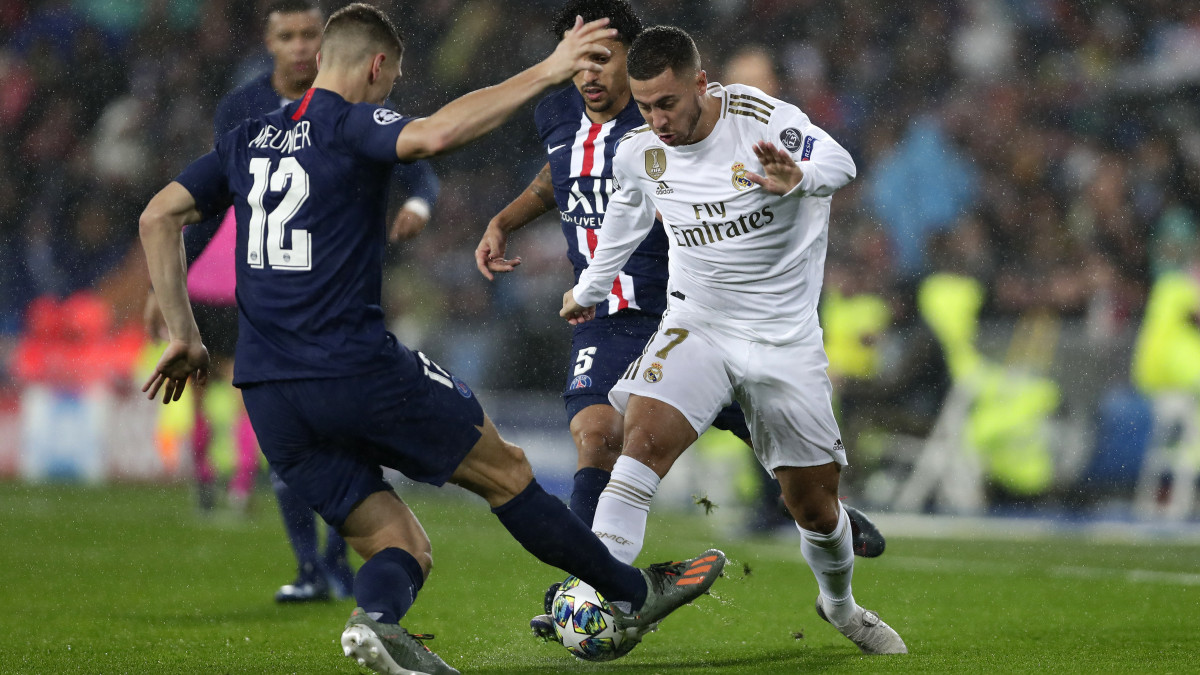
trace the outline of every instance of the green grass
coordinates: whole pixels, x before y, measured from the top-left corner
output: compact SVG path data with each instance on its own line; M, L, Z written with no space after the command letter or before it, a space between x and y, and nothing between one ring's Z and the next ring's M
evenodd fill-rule
M513 542L479 500L451 498L425 490L406 496L433 539L436 569L404 623L415 632L436 633L433 649L465 673L650 673L901 672L1197 672L1194 644L1200 623L1200 547L1168 544L1101 544L1077 538L1018 542L924 540L892 536L884 557L858 563L854 586L859 602L881 613L906 638L909 656L865 658L812 612L816 586L793 539L729 539L701 515L654 515L643 560L689 556L714 543L725 550L732 561L711 595L676 613L628 657L608 665L579 662L557 646L540 644L527 635L527 619L538 611L545 586L563 575L537 562ZM0 673L353 673L358 669L342 656L336 640L353 601L282 607L271 602L272 592L294 572L271 496L261 493L256 514L247 521L198 518L185 488L116 487L92 489L0 483Z

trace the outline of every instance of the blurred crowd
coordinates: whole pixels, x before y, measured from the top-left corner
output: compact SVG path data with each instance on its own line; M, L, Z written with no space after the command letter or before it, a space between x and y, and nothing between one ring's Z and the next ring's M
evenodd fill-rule
M969 0L899 3L882 0L712 0L706 4L645 0L634 2L647 24L678 24L696 36L710 80L751 82L795 103L851 151L859 167L858 179L834 199L826 290L848 296L869 292L885 300L896 318L910 315L915 283L935 270L970 274L986 288L980 315L1004 320L1043 313L1085 323L1093 340L1110 339L1137 325L1155 274L1188 266L1196 258L1200 184L1200 4L1178 0ZM117 324L138 319L147 281L137 244L137 215L152 193L212 145L211 116L220 95L271 66L261 41L262 0L6 0L0 15L0 336L19 336L33 299L90 290L109 302ZM410 343L437 342L443 361L483 388L559 387L568 341L555 309L571 279L557 222L550 217L515 238L510 249L526 263L509 277L490 285L476 272L471 254L488 219L524 187L545 161L528 111L477 145L435 162L443 189L429 229L393 250L386 294L396 331ZM552 51L552 0L376 1L392 14L407 43L403 79L392 95L397 108L412 115L431 112L457 95L513 74ZM346 3L325 2L327 13Z

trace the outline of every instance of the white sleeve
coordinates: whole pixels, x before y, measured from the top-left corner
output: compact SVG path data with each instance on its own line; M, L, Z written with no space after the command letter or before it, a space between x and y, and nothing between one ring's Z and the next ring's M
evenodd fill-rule
M787 196L803 197L810 196L824 197L832 194L855 178L856 167L850 154L825 131L811 122L807 115L794 106L785 104L775 111L768 126L774 138L768 140L790 152L802 170L803 176L800 182Z
M640 189L637 179L624 170L619 148L614 163L614 175L617 187L607 208L598 236L598 245L588 266L581 274L573 293L576 302L585 307L595 306L607 298L610 293L615 279L634 251L655 225L655 207Z

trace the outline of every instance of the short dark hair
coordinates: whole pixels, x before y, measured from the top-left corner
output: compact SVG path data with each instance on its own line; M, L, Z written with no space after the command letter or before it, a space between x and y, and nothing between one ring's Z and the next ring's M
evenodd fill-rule
M628 46L635 40L642 31L642 24L628 0L570 0L559 11L553 21L551 28L556 40L561 40L565 32L573 27L577 16L581 16L585 23L607 17L610 21L609 27L618 31L616 40Z
M369 49L380 48L392 52L398 57L403 56L404 44L393 24L384 12L373 6L363 3L357 2L348 5L333 13L326 23L324 40L328 43L332 39L335 43L343 35L356 37L364 41Z
M661 25L646 29L635 39L628 53L628 73L630 78L638 80L648 80L658 76L669 68L676 75L687 72L700 70L700 57L695 43L687 32L677 27Z
M321 9L315 0L272 0L266 7L263 16L266 17L274 13L288 14L315 11L323 13Z

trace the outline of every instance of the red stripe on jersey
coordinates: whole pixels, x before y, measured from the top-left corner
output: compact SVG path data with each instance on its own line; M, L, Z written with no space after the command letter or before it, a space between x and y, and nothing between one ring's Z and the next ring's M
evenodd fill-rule
M628 308L629 304L628 300L624 296L622 286L619 276L613 281L612 294L618 298L618 305L617 307L618 311Z
M303 97L297 109L293 115L291 120L295 121L300 120L305 113L315 90L316 89L310 88Z
M595 141L603 125L601 124L593 123L590 128L588 135L583 145L584 155L581 168L581 175L585 176L590 175L593 166L595 150Z
M588 248L589 258L594 258L594 254L598 244L597 229L586 229L586 237Z

